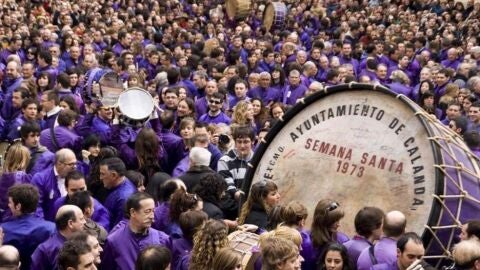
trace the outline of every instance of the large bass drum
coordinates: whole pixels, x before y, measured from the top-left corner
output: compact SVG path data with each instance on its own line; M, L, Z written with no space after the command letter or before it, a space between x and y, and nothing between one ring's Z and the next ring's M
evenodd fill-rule
M266 6L264 13L263 21L263 25L266 27L267 31L274 30L282 30L284 26L287 13L287 8L285 4L281 2L272 2Z
M250 13L251 9L251 0L226 0L225 3L226 12L229 19L233 21L236 20L242 20L248 17Z
M153 99L151 95L145 90L136 87L132 87L121 93L118 99L118 107L122 115L122 122L129 125L136 126L140 126L144 124L150 117L155 107Z
M479 160L468 148L460 137L405 96L395 94L385 87L362 84L350 84L324 88L324 92L318 92L302 100L284 115L283 119L273 127L255 153L246 176L245 189L247 194L251 183L263 180L271 180L277 183L283 201L298 200L308 207L310 225L316 203L321 199L329 198L339 202L345 212L342 229L354 236L354 216L363 206L379 206L385 211L400 210L407 215L407 230L421 234L427 249L427 259L441 259L449 256L451 247L457 239L460 225L470 219L478 218L480 213Z

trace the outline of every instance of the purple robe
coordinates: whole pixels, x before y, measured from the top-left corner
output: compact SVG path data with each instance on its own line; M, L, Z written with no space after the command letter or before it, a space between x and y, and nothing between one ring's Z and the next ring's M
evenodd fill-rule
M398 82L392 82L392 83L387 85L390 89L392 91L397 94L402 94L406 96L411 99L413 98L412 89L408 86L405 85Z
M277 102L281 100L281 94L277 89L270 87L266 88L266 89L259 86L253 88L248 91L247 96L251 98L259 98L264 102L262 103L267 104L271 102Z
M63 236L57 231L48 239L37 247L37 248L34 252L31 257L32 261L31 270L54 270L58 269L57 262L57 258L59 251L63 246L63 245L66 240L64 236Z
M168 159L165 163L163 167L164 171L171 174L176 165L185 157L185 146L182 138L179 136L166 129L162 129L160 135L162 143L166 153L168 153Z
M325 243L324 245L317 247L314 246L315 257L315 261L318 261L323 254L330 243ZM335 242L339 244L344 244L345 242L349 241L349 237L343 233L339 232L337 232L336 235L336 240Z
M111 137L111 123L108 122L104 120L97 116L94 116L92 123L91 129L92 133L93 133L99 136L100 138L101 143L106 145L109 144Z
M0 221L4 221L11 217L12 214L8 206L8 195L7 193L9 188L15 185L22 184L26 184L31 182L31 175L26 173L23 171L17 171L15 172L4 172L0 177L0 211L1 209L0 217Z
M122 270L128 270L135 269L135 263L139 253L146 248L153 245L164 246L171 249L171 239L164 233L149 227L146 235L133 233L130 228L127 222L124 226L121 226L108 236L106 242L104 249L101 267L101 269L110 270L110 269L115 270L119 269Z
M208 105L207 98L205 97L201 97L203 98L198 98L195 103L195 108L197 116L201 116L207 113L209 108L208 109Z
M54 173L53 165L38 173L33 176L31 182L38 188L39 194L39 200L37 210L37 215L40 217L44 217L46 220L53 221L56 213L54 211L54 203L57 199L61 197L60 191L58 187L58 183L57 178Z
M38 147L30 148L30 154L31 158L28 167L27 166L26 172L32 175L34 175L39 172L54 164L54 161L55 155L51 152L45 147L44 146L40 146Z
M81 150L83 138L77 135L74 131L67 128L63 126L58 126L54 128L54 135L57 142L57 146L52 139L52 133L50 128L42 131L40 135L40 144L46 147L49 151L54 152L58 151L60 149L64 148L68 148L72 150L76 153L79 153Z
M363 250L368 249L372 244L366 238L362 236L356 235L351 240L347 241L344 245L347 249L350 261L351 261L353 266L356 266L358 258Z
M190 166L189 160L189 156L187 154L177 165L174 169L172 173L172 177L178 177L186 173L188 170Z
M55 233L55 224L37 217L33 214L26 214L14 218L7 222L1 224L1 226L5 235L3 244L15 246L19 251L22 264L20 269L30 269L31 261L31 256L37 247Z
M316 262L315 259L315 249L314 251L312 240L310 236L310 232L304 229L299 230L299 231L302 237L302 243L301 247L300 254L304 259L304 261L301 266L301 270L306 270L315 269Z
M128 198L133 193L137 192L136 188L130 180L124 177L124 181L119 185L110 190L110 192L106 199L104 203L105 208L109 209L110 215L110 226L112 227L121 221L124 217L125 209L125 205Z
M209 124L216 124L223 123L230 126L231 120L224 112L220 112L217 116L212 116L208 113L205 114L201 116L198 120L199 122L203 122Z
M283 95L283 103L287 105L295 105L298 99L302 98L305 94L307 90L306 86L302 84L297 85L299 86L293 87L290 85L286 87L284 92Z
M383 237L374 245L374 255L377 260L377 263L383 263L390 264L397 261L397 245L396 240L389 237ZM358 258L357 263L357 270L370 270L373 265L370 255L369 249L364 249L361 253Z
M193 241L185 238L186 237L180 237L182 238L175 239L173 240L172 245L172 259L171 263L172 265L171 269L175 270L178 266L180 263L182 257L186 256L190 253L193 248Z

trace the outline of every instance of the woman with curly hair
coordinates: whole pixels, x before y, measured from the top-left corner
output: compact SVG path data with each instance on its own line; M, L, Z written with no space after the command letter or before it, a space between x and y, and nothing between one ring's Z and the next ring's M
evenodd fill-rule
M267 108L265 107L264 103L261 98L255 97L250 100L250 101L252 105L254 121L256 128L256 130L260 131L264 126L269 117L269 113Z
M348 254L346 247L340 244L336 243L332 243L326 248L325 252L319 262L317 269L322 270L350 270L354 269L350 260Z
M253 105L248 101L240 101L235 105L234 110L232 116L232 121L231 125L243 126L247 125L253 127L255 131L257 129L256 128L254 116Z
M252 185L250 192L246 201L241 210L238 222L240 225L245 224L250 224L257 225L259 228L260 233L265 230L268 224L268 216L272 208L276 206L279 202L280 196L277 185L272 181L267 180L258 182Z
M228 246L228 230L225 224L221 221L211 219L206 222L203 228L196 233L194 237L194 245L191 253L190 258L188 269L191 270L201 270L212 269L213 264L213 260L217 252L221 249Z
M313 221L311 227L311 237L315 251L315 262L323 254L330 243L336 243L342 244L349 240L348 236L338 231L340 225L340 221L344 216L344 211L340 207L339 203L330 199L322 199L317 204L314 212Z

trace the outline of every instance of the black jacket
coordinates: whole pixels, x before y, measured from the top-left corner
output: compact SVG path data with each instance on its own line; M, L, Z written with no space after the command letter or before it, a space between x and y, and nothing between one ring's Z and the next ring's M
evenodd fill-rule
M206 166L195 166L191 168L187 171L187 172L179 177L185 184L187 189L187 192L193 192L196 185L200 184L200 179L204 176L210 173L214 172L210 167Z

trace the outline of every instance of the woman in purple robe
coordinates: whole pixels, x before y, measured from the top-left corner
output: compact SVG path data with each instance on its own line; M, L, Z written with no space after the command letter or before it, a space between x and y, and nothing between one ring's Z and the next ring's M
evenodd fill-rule
M315 261L317 261L324 253L330 243L337 243L342 244L349 240L348 236L338 231L340 225L340 221L344 216L344 212L337 201L329 199L322 199L317 203L314 214L313 221L311 227L311 237L314 249L315 249Z
M12 214L8 206L8 197L7 193L9 188L15 185L20 184L30 183L31 176L24 171L27 167L30 160L30 152L28 148L24 146L20 143L16 143L10 146L5 157L5 163L3 167L3 173L0 178L0 221L3 222L7 220Z

